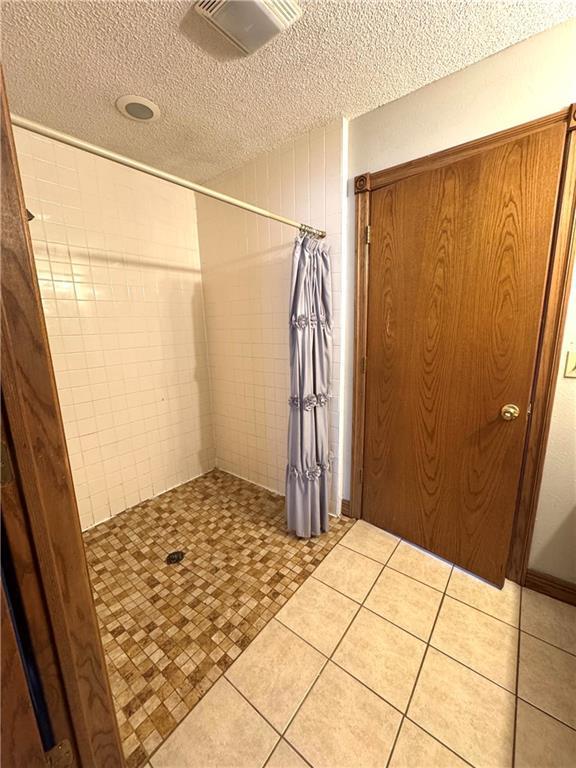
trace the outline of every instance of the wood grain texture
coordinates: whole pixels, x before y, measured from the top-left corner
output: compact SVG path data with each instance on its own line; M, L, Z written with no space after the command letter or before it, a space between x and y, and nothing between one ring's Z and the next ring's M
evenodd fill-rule
M423 172L433 170L454 162L465 159L486 150L538 131L545 130L551 126L560 123L567 124L573 109L567 107L557 112L488 136L482 137L475 140L379 171L361 175L355 178L362 179L364 175L369 177L369 189L373 191L395 182Z
M46 768L43 749L29 692L22 661L20 656L4 589L4 584L2 584L1 597L1 707L0 730L0 746L3 768Z
M52 729L56 743L68 738L74 751L75 749L73 729L68 709L65 691L58 661L56 657L53 638L43 592L40 574L35 554L32 548L32 539L15 476L11 481L1 485L1 509L3 528L12 557L21 597L42 686L50 715ZM12 454L11 441L6 431L8 421L2 408L2 450ZM15 462L11 459L13 467Z
M353 380L352 450L352 460L350 490L350 517L361 518L362 502L362 489L365 413L365 381L366 371L365 366L367 327L368 258L369 250L366 240L366 229L370 222L369 214L370 198L369 192L359 192L356 196L355 284L356 288L355 303L354 367ZM368 179L369 186L369 174L364 174Z
M528 588L569 604L576 606L576 584L528 568L526 575L524 586Z
M2 392L13 445L15 466L42 584L81 765L87 768L116 768L124 763L91 591L60 411L33 259L4 86L2 82L2 367Z
M528 438L526 444L523 469L507 573L508 578L522 584L526 576L549 432L556 385L556 378L560 360L564 323L568 302L572 271L574 267L574 226L576 203L576 131L572 130L568 133L565 149L561 187L548 281L547 295L543 315L543 323L532 398L533 406Z
M369 273L367 323L367 364L362 517L496 583L503 584L521 467L565 133L565 124L555 121L549 127L510 139L430 170L424 170L371 193L372 240ZM506 403L518 403L522 415L514 422L503 422L499 409Z

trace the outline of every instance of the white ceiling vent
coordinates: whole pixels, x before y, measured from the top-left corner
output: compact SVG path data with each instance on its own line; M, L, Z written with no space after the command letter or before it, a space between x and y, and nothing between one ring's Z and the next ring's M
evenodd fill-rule
M302 11L296 0L197 0L195 10L245 53L250 54L267 43L275 36L289 27L301 16Z

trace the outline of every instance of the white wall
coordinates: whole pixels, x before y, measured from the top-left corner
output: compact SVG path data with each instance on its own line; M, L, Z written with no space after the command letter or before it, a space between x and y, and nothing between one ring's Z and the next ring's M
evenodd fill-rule
M564 378L566 358L569 349L576 352L576 270L574 270L570 297L564 333L548 443L529 563L530 568L576 583L576 378Z
M557 111L576 101L575 51L576 47L576 21L571 21L540 34L380 108L350 121L348 208L350 221L347 257L343 265L346 312L345 328L347 332L343 337L345 409L343 442L346 461L343 470L343 496L349 496L352 396L354 249L354 212L353 177L367 171L376 171L484 136ZM547 568L552 573L566 572L566 563L553 565L556 554L565 561L567 551L557 551L551 540L556 523L547 528L542 521L547 514L541 504L538 527L541 553L548 545ZM554 454L556 443L551 439L549 451Z
M297 230L205 198L198 200L199 237L206 308L217 466L283 494L286 463L289 384L288 310L292 249ZM342 246L342 207L346 179L343 158L346 124L339 121L307 134L231 172L210 180L208 186L294 219L327 230L333 265L334 335L333 398L330 404L330 443L335 459L333 465L333 511L339 506L338 470L340 403L340 269Z
M82 527L87 527L214 467L214 452L194 194L182 188L17 128L15 138L27 207L36 215L30 228Z

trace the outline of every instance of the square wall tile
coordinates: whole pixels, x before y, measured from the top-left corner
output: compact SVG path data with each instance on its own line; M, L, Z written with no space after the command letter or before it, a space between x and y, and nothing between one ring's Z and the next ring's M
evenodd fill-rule
M94 443L73 455L74 474L84 470L103 487L97 492L90 488L83 498L81 521L85 529L133 504L214 468L214 452L208 366L194 193L49 139L40 141L23 128L14 129L19 161L26 172L22 176L24 196L36 216L31 228L44 308L68 443L79 436ZM114 476L120 462L142 465L141 451L155 469L155 484L151 483L149 472L139 471L117 483ZM112 496L110 489L119 485L122 491ZM108 461L99 456L105 447Z
M286 464L286 431L289 407L288 295L294 243L297 231L242 211L228 208L212 200L198 198L198 227L203 289L207 302L206 320L212 388L219 393L213 400L217 461L219 467L280 493L284 492ZM342 270L340 249L345 173L343 162L343 121L339 120L287 143L209 181L211 187L249 200L257 205L274 210L282 210L288 215L327 230L327 242L330 247L333 278L333 330L334 350L332 370L333 406L340 398L338 345L341 322L339 274ZM330 449L336 458L339 453L339 419L331 406ZM331 480L331 512L335 512L338 493L338 466L334 462ZM255 384L262 388L258 398L251 397L246 388ZM256 423L264 430L266 440L253 439ZM218 430L217 424L225 425L226 436Z

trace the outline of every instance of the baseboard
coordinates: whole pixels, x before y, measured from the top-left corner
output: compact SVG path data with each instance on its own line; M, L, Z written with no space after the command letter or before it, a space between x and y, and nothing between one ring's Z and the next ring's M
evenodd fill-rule
M345 499L341 499L341 514L344 516L350 517L351 515L350 500Z
M535 591L539 592L548 596L576 606L576 584L563 580L553 576L529 569L526 574L524 586Z

